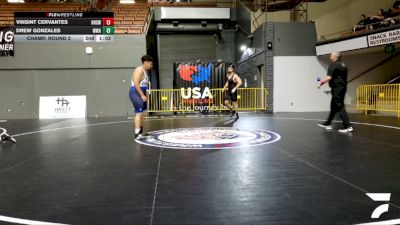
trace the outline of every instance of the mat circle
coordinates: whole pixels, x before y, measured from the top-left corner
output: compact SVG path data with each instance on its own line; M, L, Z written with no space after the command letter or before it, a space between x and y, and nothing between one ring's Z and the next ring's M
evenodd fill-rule
M149 132L145 138L136 139L136 142L141 144L155 147L175 149L220 149L244 147L255 146L272 143L281 139L280 135L276 133L268 131L256 129L243 129L228 127L201 127L197 128L188 128L170 129L154 131Z

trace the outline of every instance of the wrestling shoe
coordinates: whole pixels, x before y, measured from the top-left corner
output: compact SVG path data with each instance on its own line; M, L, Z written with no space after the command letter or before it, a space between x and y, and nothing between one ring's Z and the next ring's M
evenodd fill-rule
M321 123L317 124L318 126L327 130L332 130L333 129L332 125L325 123Z

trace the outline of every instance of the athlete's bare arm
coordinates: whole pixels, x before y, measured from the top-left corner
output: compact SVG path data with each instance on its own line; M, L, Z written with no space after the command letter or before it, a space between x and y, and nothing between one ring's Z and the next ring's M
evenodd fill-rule
M228 87L228 83L229 85L228 81L227 81L224 86L223 89L224 92Z

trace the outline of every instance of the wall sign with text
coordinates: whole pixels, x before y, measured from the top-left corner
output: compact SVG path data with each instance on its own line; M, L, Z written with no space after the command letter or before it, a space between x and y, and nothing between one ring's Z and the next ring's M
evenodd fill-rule
M0 26L0 56L14 56L14 34L13 27L9 26L3 27Z
M86 96L41 96L39 103L39 119L47 119L68 118L86 118Z
M396 29L398 30L394 30L380 33L374 34L368 36L368 43L369 47L384 45L400 42L400 29Z

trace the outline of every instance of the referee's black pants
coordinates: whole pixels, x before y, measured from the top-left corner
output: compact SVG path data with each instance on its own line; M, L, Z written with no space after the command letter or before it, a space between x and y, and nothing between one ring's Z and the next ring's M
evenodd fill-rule
M344 128L352 127L350 122L346 111L344 102L345 96L347 89L346 87L335 87L333 88L332 89L332 93L331 108L330 113L328 119L326 123L330 125L336 114L337 113L339 113L340 118L342 119Z

